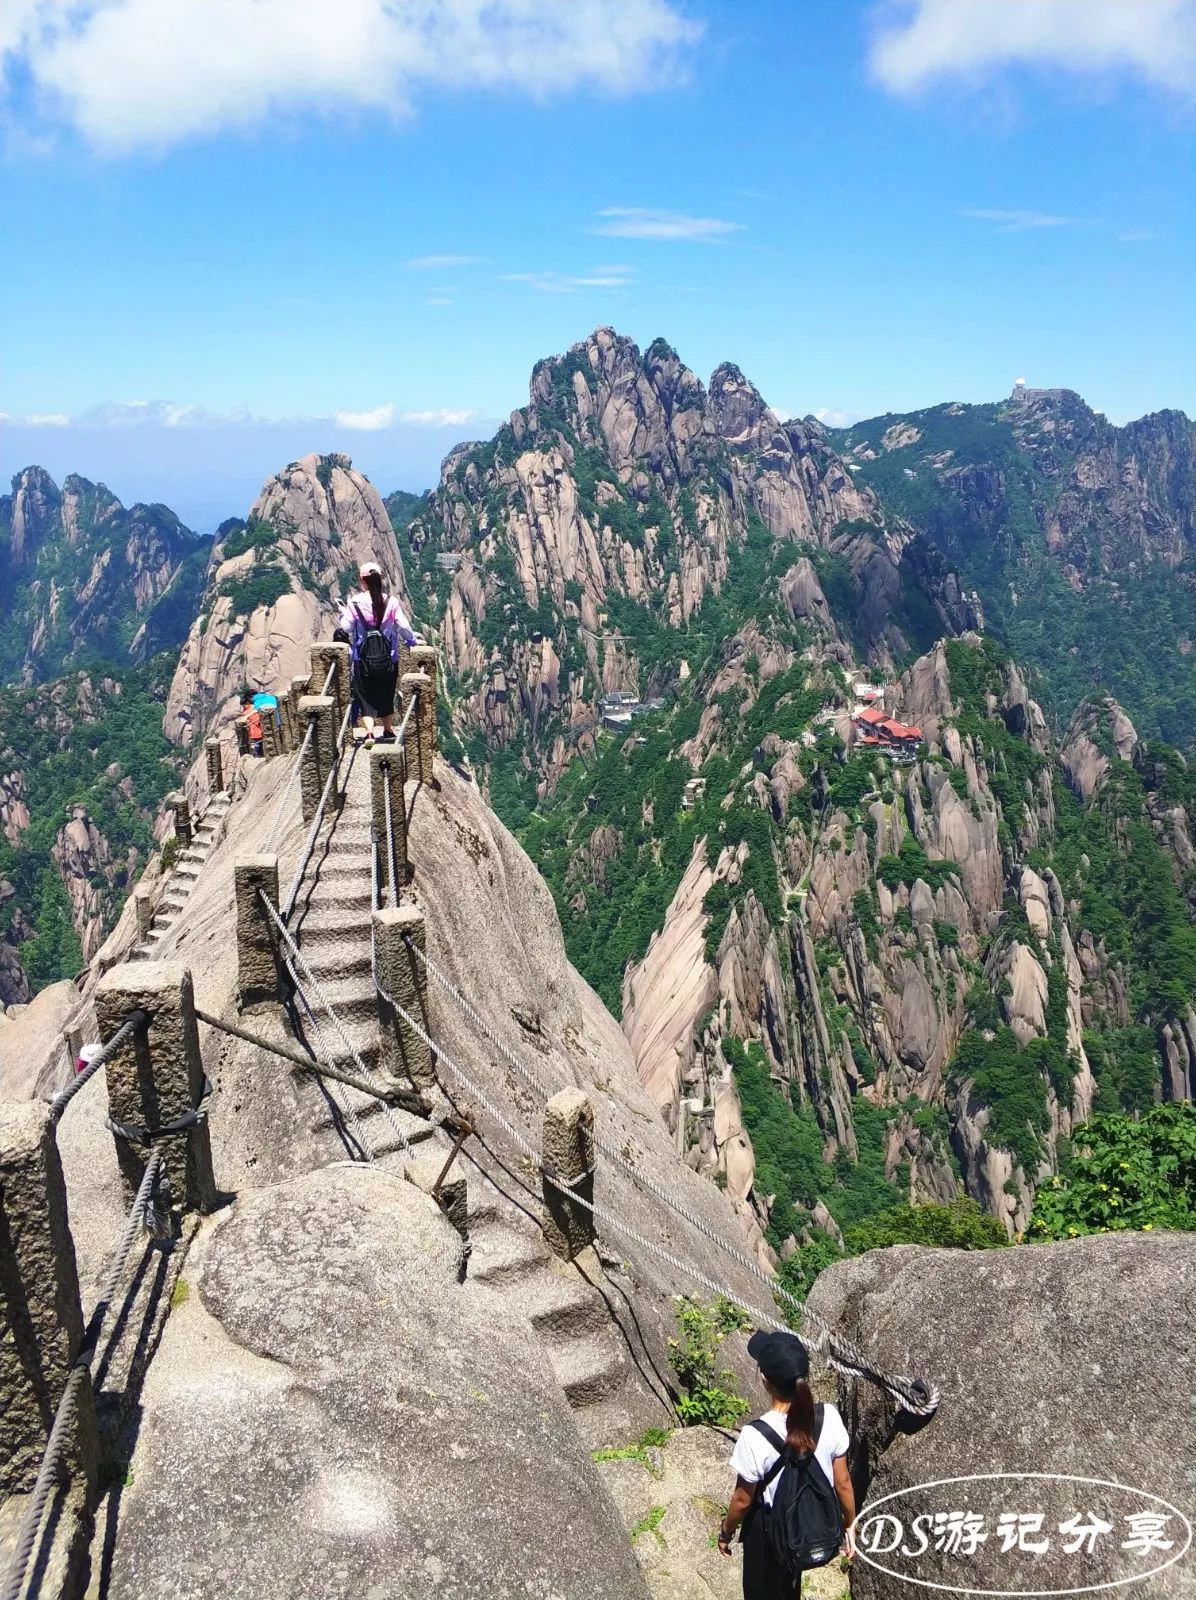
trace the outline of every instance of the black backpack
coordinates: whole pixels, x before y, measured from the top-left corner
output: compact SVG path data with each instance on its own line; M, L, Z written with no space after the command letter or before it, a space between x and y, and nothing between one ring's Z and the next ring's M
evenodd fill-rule
M795 1451L762 1419L751 1423L780 1453L777 1460L757 1485L757 1505L768 1514L765 1526L773 1556L784 1569L793 1574L828 1564L839 1551L843 1538L843 1518L837 1495L812 1451ZM771 1507L763 1506L763 1491L777 1474L781 1474ZM824 1420L824 1405L818 1404L815 1409L814 1443L820 1438Z
M380 627L364 616L355 603L353 608L365 631L358 657L361 668L367 672L376 672L390 669L393 665L390 646Z

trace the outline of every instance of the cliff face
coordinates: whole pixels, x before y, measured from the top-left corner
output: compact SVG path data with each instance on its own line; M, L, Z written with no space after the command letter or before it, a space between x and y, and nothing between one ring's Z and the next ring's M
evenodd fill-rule
M177 646L189 626L202 581L211 541L195 537L165 506L136 504L128 510L106 489L72 473L59 488L42 468L30 467L13 477L11 494L0 498L0 589L6 610L0 633L0 680L9 681L18 676L27 682L55 677L72 664L88 661L124 662L144 659L155 650Z
M347 592L356 590L358 565L368 560L380 564L392 589L406 597L403 569L386 510L376 490L343 455L308 455L266 481L245 522L223 525L197 617L191 625L169 693L164 728L171 741L189 746L236 713L236 696L241 687L273 688L306 671L310 643L331 633L334 608Z
M462 726L486 749L520 747L530 765L555 780L573 749L592 739L598 697L609 690L661 693L680 664L661 661L660 635L687 634L697 655L726 624L725 611L738 569L769 559L791 596L790 604L831 657L850 659L849 638L877 660L887 661L909 644L904 557L912 530L884 515L874 496L860 490L816 423L781 421L736 366L719 366L707 389L663 340L642 352L629 340L604 327L562 357L541 361L533 371L529 401L489 444L461 445L444 462L440 486L405 531L423 590L423 609L442 620L446 660L467 702ZM959 594L936 589L925 599L938 628L949 629L972 616ZM833 582L836 605L828 604L819 575Z

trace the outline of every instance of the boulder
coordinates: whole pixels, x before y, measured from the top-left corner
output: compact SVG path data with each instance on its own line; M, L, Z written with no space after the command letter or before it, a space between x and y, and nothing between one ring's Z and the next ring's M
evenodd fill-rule
M249 1600L462 1600L549 1596L565 1600L618 1600L647 1594L628 1536L578 1437L569 1410L525 1322L488 1289L460 1277L461 1240L432 1201L404 1179L375 1168L344 1165L242 1196L230 1212L205 1224L186 1263L186 1276L144 1389L144 1417L121 1496L109 1600Z
M864 1509L897 1490L976 1473L1047 1473L1115 1480L1191 1511L1190 1463L1196 1459L1196 1350L1190 1333L1196 1305L1196 1236L1165 1232L1096 1235L1063 1243L974 1252L897 1247L833 1265L818 1278L809 1304L883 1369L929 1378L943 1394L936 1417L922 1426L897 1417L874 1386L841 1380L839 1402L853 1440L849 1464ZM989 1538L973 1558L929 1551L895 1578L858 1559L853 1571L852 1600L909 1600L909 1576L948 1588L1033 1593L1069 1591L1144 1571L1110 1539L1090 1556L1065 1555L1057 1524L1085 1506L1085 1494L1027 1481L1015 1506L1007 1484L972 1485L967 1505L988 1518ZM1033 1559L1031 1588L1014 1555L1002 1559L995 1517L1004 1510L1042 1513L1051 1548ZM1191 1599L1195 1579L1191 1557L1149 1580L1150 1600ZM914 1513L953 1509L936 1490L885 1507L901 1511L907 1529ZM1125 1516L1145 1509L1142 1500L1092 1498L1092 1509L1107 1505L1123 1540ZM1173 1516L1163 1534L1182 1545L1185 1534Z

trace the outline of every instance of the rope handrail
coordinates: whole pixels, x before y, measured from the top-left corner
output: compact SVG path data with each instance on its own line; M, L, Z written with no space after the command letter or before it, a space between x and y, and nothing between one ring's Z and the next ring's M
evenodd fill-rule
M68 1085L54 1095L50 1102L51 1116L54 1123L60 1120L70 1102L90 1081L105 1063L108 1058L135 1029L149 1021L147 1013L137 1008L127 1016L125 1022L109 1040L102 1044L85 1069L76 1074Z
M151 1151L109 1271L60 1398L39 1471L22 1518L19 1533L0 1595L0 1600L19 1600L38 1532L52 1490L63 1465L85 1380L89 1376L105 1321L120 1284L136 1235L145 1224L164 1156L162 1145L156 1145Z
M815 1348L824 1349L830 1364L841 1371L863 1375L880 1384L915 1415L932 1415L940 1402L938 1389L922 1380L878 1372L861 1351L833 1331L821 1318L718 1232L676 1201L669 1193L639 1169L624 1153L594 1133L591 1137L595 1149L614 1162L638 1184L764 1284L772 1294L821 1330ZM410 938L405 943L445 991L454 998L529 1085L546 1099L549 1092L539 1075L519 1059L484 1018ZM475 1087L470 1085L500 1122L541 1162L531 1145ZM465 1075L402 1009L396 1006L406 1021L424 1037L426 1043L466 1081ZM592 1204L562 1183L554 1173L547 1173L554 1186L599 1217L603 1216ZM606 1215L607 1224L627 1233L626 1225ZM736 1296L715 1284L716 1291L739 1303ZM683 1263L671 1262L694 1276L697 1272ZM659 1254L659 1248L650 1241L637 1240ZM714 1281L703 1276L702 1280L709 1289Z

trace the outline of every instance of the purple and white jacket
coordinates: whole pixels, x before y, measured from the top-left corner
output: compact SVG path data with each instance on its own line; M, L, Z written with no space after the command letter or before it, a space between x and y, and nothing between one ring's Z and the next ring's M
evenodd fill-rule
M373 603L368 592L358 592L347 600L338 620L339 626L349 633L353 661L357 662L367 628L374 623ZM394 596L386 596L380 629L390 646L392 661L397 662L400 638L410 647L416 642L416 636L402 607Z

